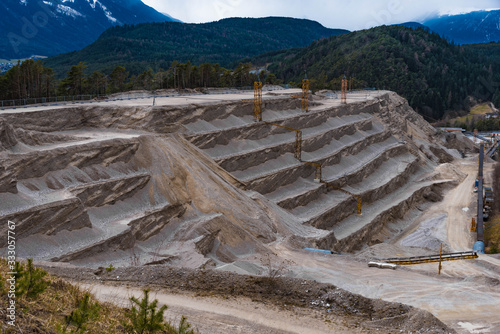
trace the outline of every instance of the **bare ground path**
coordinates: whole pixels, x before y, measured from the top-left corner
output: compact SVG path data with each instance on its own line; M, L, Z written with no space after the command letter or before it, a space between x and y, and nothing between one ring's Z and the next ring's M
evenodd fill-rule
M193 294L174 294L155 290L151 297L158 299L161 305L168 305L168 309L165 314L166 318L174 323L178 322L182 315L187 317L189 322L201 333L205 334L220 333L239 333L243 334L264 333L275 334L295 333L299 334L308 333L353 333L343 325L322 321L318 312L306 312L300 309L285 310L279 309L275 306L262 304L243 297L225 299L218 297L198 297ZM142 295L141 289L118 286L80 284L83 288L91 290L100 300L114 303L128 308L130 295L138 297Z

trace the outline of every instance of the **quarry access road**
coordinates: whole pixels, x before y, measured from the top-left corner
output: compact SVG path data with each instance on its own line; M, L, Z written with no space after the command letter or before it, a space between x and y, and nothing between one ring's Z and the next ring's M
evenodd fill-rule
M67 103L63 102L56 104L31 105L20 107L10 108L6 107L0 110L0 116L3 114L20 113L39 112L45 110L51 110L98 106L104 107L111 106L121 107L126 106L146 107L149 106L181 106L195 103L199 104L210 103L218 103L232 101L240 101L244 99L249 99L253 100L254 94L253 90L249 91L236 92L218 92L207 94L171 95L154 97L150 96L146 97L128 97L125 93L123 98L83 102ZM303 91L299 89L287 89L285 94L298 94ZM263 95L264 100L275 97L264 92Z
M320 312L299 308L281 309L271 304L265 304L253 301L249 298L243 297L201 297L191 293L179 294L174 294L155 289L151 292L151 298L158 299L160 305L167 305L168 309L165 313L165 319L176 325L184 315L197 331L204 334L232 333L247 334L259 333L266 334L289 334L294 333L298 334L313 333L318 334L337 333L341 334L354 333L351 329L339 323L320 321ZM101 302L110 302L121 307L130 307L129 297L134 296L138 298L143 294L141 289L112 285L78 283L82 288L91 291ZM357 333L378 333L378 330L358 329Z
M225 299L213 297L206 297L200 298L193 295L182 295L165 293L160 291L153 291L152 298L158 299L160 305L169 305L164 317L173 323L178 323L182 315L186 316L189 322L195 325L196 329L201 333L207 334L216 333L303 333L311 332L318 333L330 333L339 329L335 326L328 326L317 321L312 317L302 317L296 320L296 314L292 311L282 311L272 307L253 302L247 298ZM133 296L140 297L143 290L116 286L98 285L92 285L82 285L83 288L89 289L102 301L112 302L123 307L129 307L129 298Z

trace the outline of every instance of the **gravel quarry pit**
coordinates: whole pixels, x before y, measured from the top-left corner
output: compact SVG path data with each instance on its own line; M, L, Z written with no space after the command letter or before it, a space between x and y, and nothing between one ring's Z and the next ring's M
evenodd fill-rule
M437 332L430 329L442 320L442 333L494 333L500 331L498 315L500 301L498 260L485 255L471 262L445 263L442 275L437 277L434 264L388 271L366 267L367 260L399 256L433 254L442 241L447 251L470 250L475 237L466 228L474 211L472 185L477 173L475 149L465 138L438 133L397 94L386 91L352 92L344 106L338 99L313 94L309 112L300 110L299 90L269 90L263 93L263 122L254 122L252 92L223 94L216 93L154 98L136 96L132 99L53 106L40 106L0 111L0 230L5 234L8 220L16 222L18 256L32 258L71 280L96 283L96 277L118 289L155 284L155 280L138 281L139 272L162 276L165 270L231 275L231 286L219 293L219 297L248 285L248 280L260 281L269 271L269 258L281 276L310 284L326 284L360 296L365 304L374 304L376 299L405 304L406 315L410 307L425 310L404 318L389 315L373 320L364 311L362 318L336 317L338 333L376 332L375 322L382 332L393 326L404 332ZM211 315L209 324L201 319L212 313L205 306L220 301L200 302L195 294L217 290L210 283L198 290L189 288L194 307L187 309L206 333L214 323L237 321L241 333L258 329L265 333L305 332L299 321L284 330L279 323L259 322L263 314L250 311L269 302L280 309L272 312L290 311L270 292L265 300L248 293L230 297L244 306L246 316L236 320L222 312ZM301 302L289 316L307 318L310 327L326 314L320 306ZM302 162L294 157L295 133L269 123L302 130ZM93 273L112 264L120 270L119 279ZM183 291L174 283L156 287L169 296ZM325 248L343 255L315 254L302 250L307 247ZM322 164L322 182L315 182L315 167L304 161ZM362 215L356 215L356 200L351 194L362 198ZM332 331L326 327L309 331L318 333ZM108 288L96 292L104 298ZM127 292L119 290L122 302Z

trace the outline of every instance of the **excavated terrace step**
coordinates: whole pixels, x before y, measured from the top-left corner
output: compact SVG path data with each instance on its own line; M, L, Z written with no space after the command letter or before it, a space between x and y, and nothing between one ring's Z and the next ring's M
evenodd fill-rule
M216 161L268 149L288 143L295 143L295 132L282 132L284 133L271 134L263 138L255 140L251 140L247 139L243 140L232 140L228 145L218 145L212 148L203 150ZM327 121L319 125L302 129L302 139L304 140L348 125L352 125L369 120L373 117L366 114L361 115L355 115L340 117L329 118Z
M236 177L239 180L246 182L282 172L286 171L292 168L300 167L304 164L297 160L292 153L287 153L275 159L268 160L264 163L257 166L254 166L244 170L239 170L232 172L232 175Z
M384 153L388 152L390 154L394 151L393 155L399 152L398 148L404 150L405 145L400 143L395 137L390 137L384 141L373 144L367 147L362 151L354 155L347 155L342 157L339 163L323 167L322 170L322 177L325 181L330 182L345 177L349 177L354 175L368 166L381 157L384 158Z
M372 128L368 130L358 130L352 134L347 134L343 136L338 139L333 138L330 142L326 143L320 148L310 152L306 151L302 151L302 156L303 160L308 161L327 161L329 157L331 157L339 153L343 150L347 148L351 147L358 143L367 139L368 138L387 133L387 137L389 137L390 133L386 132L385 128L381 123L377 122L372 122ZM370 145L374 145L371 142Z
M417 167L418 159L411 154L407 154L390 159L380 166L377 171L361 182L351 186L341 188L363 197L363 208L369 203L377 199L388 195L397 189L404 188L411 175ZM346 193L337 191L331 191L326 194L321 194L318 199L310 201L304 206L298 207L292 210L292 212L308 223L318 228L327 229L341 221L345 218L353 215L356 211L356 199ZM314 198L314 194L310 193L307 198ZM319 192L314 189L310 192ZM325 199L330 198L330 203ZM326 190L317 188L323 192Z
M220 119L215 119L211 121L200 120L183 125L188 131L188 136L204 135L216 132L222 132L257 124L252 113L244 116L229 115L228 117ZM280 111L266 110L263 119L268 122L282 121L291 118L304 115L303 111L299 109L292 109L290 110L282 110Z
M249 125L254 123L254 114L253 110L254 106L253 102L232 101L228 103L207 105L195 105L191 113L195 117L188 117L182 125L187 131L188 135L203 134L219 131L234 129L235 127ZM278 97L264 96L263 105L266 120L272 118L285 118L293 114L297 115L303 113L300 109L300 100L293 99L289 97ZM185 111L189 113L190 109Z
M342 188L356 194L361 194L380 187L385 184L384 180L392 181L392 177L396 177L401 174L400 169L404 170L410 165L414 165L418 159L410 153L387 158L379 165L375 171L366 177L360 182L356 180L359 177L353 177L349 178L349 175L355 175L355 171L347 175L342 185ZM291 184L279 188L273 192L266 194L266 197L285 209L293 209L301 205L303 206L316 199L322 193L327 191L326 186L322 183L314 182L312 177L307 179L301 178ZM345 186L345 184L350 184L358 182L354 187ZM400 165L402 167L394 167Z
M352 196L342 192L338 191L332 191L325 193L321 194L317 199L311 202L304 206L299 206L290 211L296 216L304 223L309 223L314 220L317 220L322 217L332 212L332 210L338 209L343 210L342 206L349 202L353 201ZM316 227L318 227L314 224L309 224Z
M433 185L448 182L440 180L441 181L430 181L418 183L408 184L377 201L363 206L362 215L352 215L335 225L330 229L335 235L336 239L340 241L356 233L368 225L381 214L401 204L409 199L418 191Z
M226 123L219 126L212 124L215 121L202 121L198 124L193 123L185 124L184 127L188 130L185 135L187 139L195 145L202 149L206 149L211 148L217 145L227 145L232 140L237 138L242 139L257 139L265 137L270 130L263 131L262 127L267 125L263 122L254 122L252 113L247 115L241 116L236 115L224 121ZM327 107L309 112L305 112L298 109L277 111L267 110L263 111L263 121L277 123L287 126L301 129L320 125L330 118L357 115L365 113L370 115L377 109L375 105L369 104L354 104L343 106Z
M41 177L50 172L64 169L70 166L74 166L80 168L90 166L96 164L108 165L120 161L128 161L137 150L139 146L137 139L134 138L130 139L116 139L100 141L93 141L87 144L81 146L77 143L73 142L69 145L58 144L52 148L48 148L23 154L11 154L7 160L0 163L0 192L17 192L16 186L18 180Z
M264 101L264 107L262 115L264 121L275 122L286 120L292 118L311 117L315 117L319 114L325 114L329 117L351 115L362 113L372 114L373 112L378 110L378 104L376 100L370 101L361 101L348 103L347 105L334 106L324 105L311 106L308 113L298 108L278 110L279 105L283 103L278 101L273 106L272 101ZM254 119L252 110L254 105L246 104L243 106L236 106L231 113L211 111L209 121L202 119L182 125L187 131L187 137L195 137L200 135L229 130L244 125L248 126L254 123Z
M243 127L253 124L254 120L252 114L245 117L238 117L230 114L227 118L214 120L210 122L203 120L199 120L192 123L184 124L183 125L188 131L188 135L199 135L209 133L222 131L226 131L232 129Z
M301 205L305 205L316 198L318 195L319 188L324 188L324 184L312 180L312 178L299 178L296 182L280 187L274 191L265 195L269 199L284 209L292 209ZM326 192L325 188L322 192Z
M171 219L180 217L185 213L186 209L183 205L170 205L151 211L143 212L140 217L132 217L135 219L129 219L127 226L122 232L110 237L68 254L52 259L54 261L70 261L77 260L83 257L87 257L111 250L126 250L132 248L136 241L142 241L146 240L153 235L159 232Z
M268 160L265 163L242 170L237 170L232 173L235 177L243 181L249 181L268 175L294 167L299 166L300 162L297 160L293 161L293 153L286 153L277 158ZM369 137L384 133L384 129L377 128L379 129L370 132L360 131L356 131L356 133L352 135L345 135L339 141L335 141L336 146L334 151L328 151L329 155L325 154L322 149L312 152L302 152L302 161L321 161L313 158L318 155L316 151L321 153L323 161L332 155L340 154L344 149L348 149L358 143L363 143Z
M255 190L264 194L272 192L280 187L294 182L301 177L306 178L311 176L314 172L314 167L300 162L294 158L293 153L286 153L276 158L268 160L258 165L242 170L237 170L232 172L233 176L247 184L248 189ZM336 163L340 161L343 155L354 154L375 143L385 140L390 137L390 133L385 131L370 134L367 138L362 134L354 134L356 141L350 142L350 145L339 148L332 156L326 157L318 162L324 165ZM309 160L303 158L303 161L315 161Z
M294 152L295 148L295 132L269 126L267 130L270 134L263 138L256 140L242 140L232 141L227 145L215 147L205 151L210 155L215 158L216 162L223 168L230 172L251 167L262 163L269 159L273 159L287 152ZM320 148L335 138L341 138L342 136L352 134L361 129L371 127L371 118L352 117L349 121L331 122L308 128L305 128L302 134L302 151L312 151ZM273 134L278 129L281 133Z
M394 180L398 178L398 176L403 175L408 177L415 168L417 168L418 158L410 153L406 153L389 159L382 164L378 169L360 182L353 184L348 184L342 188L357 195L363 195L367 192L377 189L389 184L394 183ZM363 198L366 202L367 199Z

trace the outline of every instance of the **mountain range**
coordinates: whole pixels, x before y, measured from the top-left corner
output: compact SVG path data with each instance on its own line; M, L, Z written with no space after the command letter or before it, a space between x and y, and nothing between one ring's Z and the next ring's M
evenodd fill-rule
M0 22L0 58L13 59L24 58L33 55L52 56L62 53L81 49L93 42L107 29L115 25L134 24L152 22L177 21L171 17L156 11L139 0L3 0L0 3L2 15Z
M107 30L93 43L80 51L59 55L46 60L46 65L52 68L58 73L65 73L73 65L83 62L88 66L87 71L99 70L109 72L118 65L124 66L134 75L151 67L156 70L160 68L168 68L173 61L190 62L198 65L205 62L231 67L246 58L270 51L306 46L317 39L349 33L347 30L326 28L317 22L309 20L278 17L268 17L266 18L231 18L209 23L197 24L188 24L172 22L141 24L133 26L116 26Z
M439 33L440 35L457 44L470 44L496 42L500 40L500 10L493 10L489 11L476 11L464 14L456 15L449 15L441 16L426 20L421 23L433 31Z
M0 58L13 59L25 58L34 55L51 56L79 50L95 42L106 29L116 26L156 22L180 22L167 14L161 13L146 5L140 0L3 0L0 4L0 9L3 13L0 25ZM500 10L470 12L466 14L438 16L419 22L410 22L402 24L413 28L423 25L456 44L486 43L500 41ZM333 33L318 32L320 28L313 28L311 23L305 28L315 30L312 34L308 31L303 33L288 26L283 28L263 25L262 28L278 29L278 33L256 29L261 22L258 18L248 28L239 26L237 21L231 21L235 29L221 33L227 36L241 29L257 33L256 38L271 34L271 39L279 35L278 39L272 42L277 45L274 49L303 46L305 42L312 42L309 37L320 38L348 31L337 30ZM195 33L202 30L200 39L207 38L206 31L218 25L225 29L229 21L222 21L204 24L204 29L200 29L188 24L181 29L166 28L165 32L182 30L181 37L194 37L193 46L201 48L192 53L195 60L197 52L211 52L211 47L197 46ZM140 25L135 32L128 31L127 37L124 31L113 30L105 35L109 39L114 34L121 34L121 39L137 40L136 36L148 30L155 31ZM176 36L162 36L158 42L175 44L180 41ZM107 51L113 47L121 49L113 40ZM256 52L247 52L243 57L255 56ZM256 48L263 52L270 51L269 47ZM261 44L263 46L269 41L266 36ZM129 60L145 57L133 55ZM281 41L281 39L296 41L290 43ZM189 60L184 56L180 61ZM239 21L246 24L251 21ZM297 33L302 36L295 39ZM232 42L227 48L234 46ZM181 42L191 42L189 39ZM283 33L290 33L286 37ZM302 37L310 34L306 39ZM321 27L324 31L328 28ZM148 39L153 40L152 36Z

